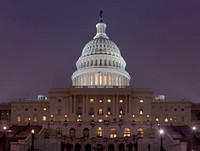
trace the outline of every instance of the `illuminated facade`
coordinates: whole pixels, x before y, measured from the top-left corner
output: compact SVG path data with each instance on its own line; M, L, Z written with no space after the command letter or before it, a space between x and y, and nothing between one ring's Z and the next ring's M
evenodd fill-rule
M43 97L38 100L15 100L11 102L11 124L16 125L26 125L30 123L32 125L42 125L43 129L40 136L47 134L52 137L51 147L56 146L58 137L61 143L60 150L70 149L79 150L81 146L83 150L89 151L93 149L104 148L109 151L120 150L118 151L130 150L135 151L139 144L140 147L152 144L152 150L156 151L160 148L149 141L153 138L158 145L159 137L156 131L161 126L165 126L174 125L179 126L191 124L191 101L185 100L166 101L162 96L153 98L153 90L146 88L133 88L129 86L131 77L125 69L126 63L121 55L120 51L116 44L110 40L106 34L106 25L103 21L102 15L100 15L100 19L96 26L97 28L97 33L91 41L86 44L82 51L81 55L76 63L77 70L72 74L72 87L66 88L54 88L50 89L48 99ZM171 140L166 139L165 144L170 150L174 151L178 149L171 145ZM42 148L42 144L45 140L41 139L37 142L38 148ZM181 141L177 145L182 146ZM142 142L140 138L144 138ZM69 149L71 144L73 147Z

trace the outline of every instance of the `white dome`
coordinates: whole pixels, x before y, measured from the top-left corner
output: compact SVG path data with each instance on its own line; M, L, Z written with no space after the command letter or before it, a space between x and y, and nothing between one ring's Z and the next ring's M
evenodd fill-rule
M93 39L87 43L83 49L82 53L77 62L76 61L77 70L73 73L72 78L72 85L75 86L124 86L128 86L130 82L130 75L125 71L126 63L122 57L119 49L115 43L113 41L109 40L108 36L106 34L106 24L104 23L102 18L100 18L100 22L96 24L97 32L97 33Z
M118 57L121 57L120 51L116 44L112 41L107 38L101 37L97 37L99 38L96 38L87 43L83 49L81 56L82 57L88 56L90 55L103 54L110 55Z

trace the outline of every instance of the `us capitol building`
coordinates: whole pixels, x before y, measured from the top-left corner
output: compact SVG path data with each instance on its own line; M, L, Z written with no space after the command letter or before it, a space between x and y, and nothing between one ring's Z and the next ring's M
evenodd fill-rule
M173 100L166 100L165 96L161 95L154 98L152 89L146 88L134 88L130 86L131 77L126 70L126 64L117 45L111 41L106 33L106 29L107 25L104 23L101 10L99 21L96 25L97 33L84 47L81 54L76 63L77 70L72 74L72 86L67 88L50 88L48 96L39 95L37 99L22 99L12 100L9 104L7 109L3 108L5 104L0 108L1 116L1 126L3 126L9 140L9 135L11 141L6 142L10 150L14 151L21 150L25 151L29 150L34 146L34 150L75 151L90 151L94 150L99 151L145 151L150 150L154 151L167 150L175 151L179 150L184 151L191 150L198 146L198 128L200 121L200 105L192 103L190 100L179 99ZM162 134L158 133L161 128L165 132ZM34 137L31 133L32 128L35 132ZM195 139L193 139L193 133L195 133ZM195 125L195 129L190 129Z

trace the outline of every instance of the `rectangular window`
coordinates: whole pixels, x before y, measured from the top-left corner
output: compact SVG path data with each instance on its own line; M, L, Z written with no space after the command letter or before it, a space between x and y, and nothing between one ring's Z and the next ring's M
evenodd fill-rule
M37 122L37 116L35 114L33 121L34 119L34 122Z
M19 116L17 116L17 121L20 122L21 122L21 117Z
M47 119L48 118L44 115L42 118L43 121L46 121Z
M27 122L28 120L27 116L26 118L25 116L24 121Z
M58 115L61 115L61 111L63 110L59 109L58 110Z

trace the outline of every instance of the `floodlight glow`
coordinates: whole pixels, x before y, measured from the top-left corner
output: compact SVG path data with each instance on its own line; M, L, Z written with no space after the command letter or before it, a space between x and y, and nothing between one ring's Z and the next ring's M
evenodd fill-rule
M31 132L33 135L35 131L33 130Z
M159 131L161 135L164 134L164 130L162 129Z

